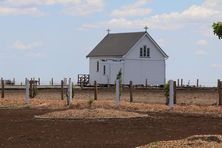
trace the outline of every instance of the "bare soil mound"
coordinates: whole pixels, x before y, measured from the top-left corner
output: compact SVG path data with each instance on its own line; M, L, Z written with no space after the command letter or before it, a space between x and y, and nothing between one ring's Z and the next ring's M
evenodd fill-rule
M147 115L145 114L139 114L139 113L123 111L110 109L73 109L68 109L70 110L61 111L57 111L44 114L43 115L35 116L36 118L45 119L102 119L119 118L132 118L143 117L147 117Z
M167 141L163 141L151 143L147 145L139 147L142 148L154 148L159 147L172 148L176 148L180 147L187 148L221 148L222 146L222 136L220 135L195 135L197 136L192 136L188 138L180 140Z

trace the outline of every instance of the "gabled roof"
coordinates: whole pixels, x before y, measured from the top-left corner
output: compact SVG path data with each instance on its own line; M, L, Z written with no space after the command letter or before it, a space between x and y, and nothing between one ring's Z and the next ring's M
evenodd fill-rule
M148 36L155 45L160 51L163 55L163 56L167 58L168 57L165 53L159 46L151 37L147 32L132 32L130 33L121 33L107 34L101 42L86 56L89 57L121 57L125 55L144 35L148 34Z

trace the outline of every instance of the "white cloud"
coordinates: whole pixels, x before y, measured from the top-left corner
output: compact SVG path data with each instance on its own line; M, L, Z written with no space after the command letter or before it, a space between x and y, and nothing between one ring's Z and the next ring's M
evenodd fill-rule
M222 8L222 1L220 0L206 0L203 2L203 6L206 7L213 9L221 10Z
M195 51L195 54L201 56L208 55L208 52L202 49L199 49Z
M64 14L68 15L79 16L83 16L91 14L95 12L101 11L104 5L104 1L102 0L82 0L81 2L77 3L71 3L71 5L65 5L65 7L63 11Z
M44 53L40 52L28 52L24 54L26 57L30 57L41 58L46 57L46 55Z
M83 25L79 28L76 30L82 30L93 29L97 28L97 25L95 24L85 24Z
M213 64L209 66L213 68L218 68L222 69L222 64Z
M149 14L150 14L150 13L152 10L148 8L143 7L146 3L150 1L151 0L136 0L134 3L126 6L124 6L119 9L114 10L111 14L112 17L125 17L140 16L145 16Z
M165 47L167 45L167 41L165 39L161 38L159 38L158 40L157 38L157 42L161 47Z
M44 51L43 50L43 43L41 41L37 41L29 43L18 40L14 42L11 47L12 49L13 50L9 50L8 55L9 55L13 54L16 57L24 57L22 56L26 57L41 58L46 57L46 55Z
M25 43L19 40L14 42L9 46L9 47L5 49L1 49L0 56L2 58L6 58L4 57L11 58L22 58L26 57L37 58L42 58L47 57L47 55L43 47L43 43L39 41L37 42Z
M47 5L62 4L77 4L82 2L83 1L85 0L2 0L4 1L0 1L3 5L19 6L32 6Z
M104 4L104 0L2 0L4 1L0 1L0 6L1 4L0 11L0 15L35 15L33 16L45 14L40 10L41 6L48 6L57 5L61 6L62 11L61 13L68 15L80 16L92 14L92 13L100 11L103 8Z
M208 41L204 40L199 40L199 42L198 40L196 44L200 46L206 46L208 43Z
M212 23L210 24L209 22L209 25L203 25L199 27L199 29L197 33L200 33L206 37L210 38L214 38L215 36L213 32L211 27Z
M35 7L27 8L20 8L4 7L0 7L0 15L11 15L15 16L20 15L28 15L37 16L41 16L45 15L45 14L36 8Z
M178 12L173 12L154 15L149 17L145 16L141 18L131 19L124 17L124 14L119 13L119 15L123 17L118 17L117 13L115 16L112 12L112 16L113 16L110 20L98 23L96 23L99 27L103 26L105 27L109 26L112 28L141 28L147 25L151 28L154 29L161 29L172 30L181 29L190 25L197 25L199 29L205 27L209 27L212 23L213 22L217 20L222 20L222 5L220 0L216 0L214 1L210 0L206 0L200 5L193 5L186 9L182 11ZM121 9L118 11L122 13ZM124 12L128 13L128 10Z
M18 40L19 41L17 41L14 43L13 43L12 47L16 49L25 51L30 50L37 49L35 48L40 48L42 46L42 42L38 42L26 43L23 42Z

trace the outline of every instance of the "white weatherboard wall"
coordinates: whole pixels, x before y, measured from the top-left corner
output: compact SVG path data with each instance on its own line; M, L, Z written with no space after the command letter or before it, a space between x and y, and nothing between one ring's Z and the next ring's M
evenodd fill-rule
M161 52L153 43L147 36L145 36L136 44L135 44L133 48L124 56L125 62L124 81L124 83L129 83L130 80L132 80L134 84L144 84L144 86L147 78L147 80L149 85L161 85L165 83L165 59L162 53ZM142 58L140 56L140 48L144 46L145 44L149 49L150 47L150 57Z
M90 69L89 67L90 77L90 84L93 85L94 81L97 81L97 83L102 84L115 84L116 77L120 69L123 69L124 62L122 60L121 62L117 61L115 61L119 59L113 58L108 58L102 57L104 58L90 58L89 61ZM99 61L99 70L97 73L97 61ZM104 64L106 68L105 76L104 73ZM102 61L105 59L106 59L106 61Z
M89 60L89 64L90 80L90 84L93 85L94 81L96 81L100 84L115 84L115 80L118 73L121 68L123 75L122 80L123 84L129 84L129 81L133 81L134 86L135 85L145 85L147 79L148 84L151 85L163 85L165 82L165 58L161 52L150 39L149 37L145 36L139 40L129 51L128 53L121 58L99 57L90 57ZM140 48L144 46L145 44L149 49L150 47L150 57L142 58L140 56ZM99 70L97 73L97 61L99 61ZM106 69L105 76L103 69L105 64Z

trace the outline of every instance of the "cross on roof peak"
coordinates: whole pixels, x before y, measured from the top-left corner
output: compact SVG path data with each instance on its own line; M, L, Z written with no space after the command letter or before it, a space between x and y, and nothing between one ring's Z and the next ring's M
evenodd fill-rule
M109 34L111 30L109 28L106 30L108 34Z
M146 26L144 27L145 31L146 33L149 28Z

